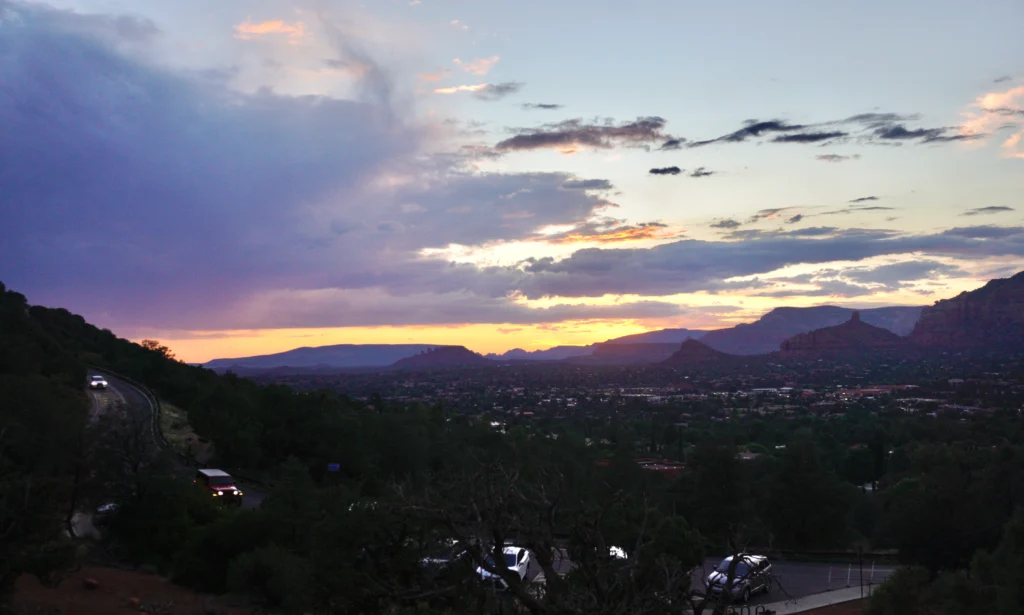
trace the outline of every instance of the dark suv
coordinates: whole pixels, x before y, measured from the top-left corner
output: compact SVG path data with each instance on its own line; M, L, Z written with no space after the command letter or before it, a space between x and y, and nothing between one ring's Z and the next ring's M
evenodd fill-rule
M236 486L233 478L227 473L218 469L200 469L197 473L194 482L201 486L213 496L230 505L241 505L243 492Z
M739 555L734 567L730 593L733 598L745 603L753 593L760 592L769 593L771 583L771 565L764 556L743 554ZM720 595L725 592L728 579L729 569L733 561L733 556L724 559L707 578L705 582L709 595Z

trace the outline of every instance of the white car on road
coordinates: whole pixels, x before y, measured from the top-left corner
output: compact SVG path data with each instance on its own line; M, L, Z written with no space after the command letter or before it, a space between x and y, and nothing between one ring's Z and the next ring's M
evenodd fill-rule
M89 388L93 390L102 389L106 389L108 385L107 381L105 379L102 375L93 375L90 379L89 384Z
M501 564L518 575L521 581L525 581L531 560L530 552L524 548L513 546L506 546L503 550L503 556L504 560ZM504 579L488 571L481 566L477 568L477 573L482 580L493 582L495 586L501 589L507 589L508 586ZM494 564L493 557L489 555L485 561L493 567L499 566Z

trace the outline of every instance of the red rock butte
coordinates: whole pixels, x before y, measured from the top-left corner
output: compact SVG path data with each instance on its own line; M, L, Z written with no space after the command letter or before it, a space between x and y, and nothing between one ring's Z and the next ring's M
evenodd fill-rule
M888 330L865 323L860 318L859 312L854 311L851 316L850 320L842 324L796 335L784 341L780 348L783 355L810 355L897 349L905 348L908 344L905 339Z

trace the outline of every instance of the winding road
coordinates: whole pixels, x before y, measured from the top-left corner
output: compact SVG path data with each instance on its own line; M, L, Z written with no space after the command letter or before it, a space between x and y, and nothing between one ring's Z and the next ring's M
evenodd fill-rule
M148 395L138 387L104 370L88 369L88 377L101 374L107 382L107 389L86 389L91 401L90 415L89 419L91 424L95 424L103 414L120 403L133 409L143 411L150 418L149 425L154 447L161 448L161 442L156 433L156 408ZM102 532L93 524L94 511L90 509L77 512L72 517L72 530L76 536L99 538ZM248 484L240 484L244 494L241 507L249 509L258 508L266 494ZM184 480L193 480L195 472L195 468L183 462L175 455L175 472Z

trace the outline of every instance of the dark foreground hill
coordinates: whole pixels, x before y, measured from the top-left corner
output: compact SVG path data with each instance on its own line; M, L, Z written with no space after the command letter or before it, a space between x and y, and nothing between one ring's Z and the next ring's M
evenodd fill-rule
M924 308L920 319L909 336L910 341L918 346L1001 351L1024 349L1024 270L1009 278L991 280L984 286L973 291L963 293L953 298L939 301L932 306Z
M440 346L431 348L413 356L404 358L394 363L391 367L397 369L423 369L457 367L480 366L496 365L497 363L469 350L463 346Z
M683 342L680 348L660 365L668 367L691 367L734 360L739 357L718 351L697 340L690 339Z
M837 325L849 320L854 310L835 306L820 306L807 308L782 307L772 310L753 323L741 324L731 328L712 331L701 337L701 341L714 349L731 354L746 355L763 354L777 351L783 341L798 334ZM860 317L866 323L886 329L898 335L905 335L912 330L923 308L918 306L897 306L860 310Z
M631 344L603 343L597 345L592 355L572 357L564 361L569 363L583 365L636 365L658 363L670 357L679 347L679 343L637 343Z

